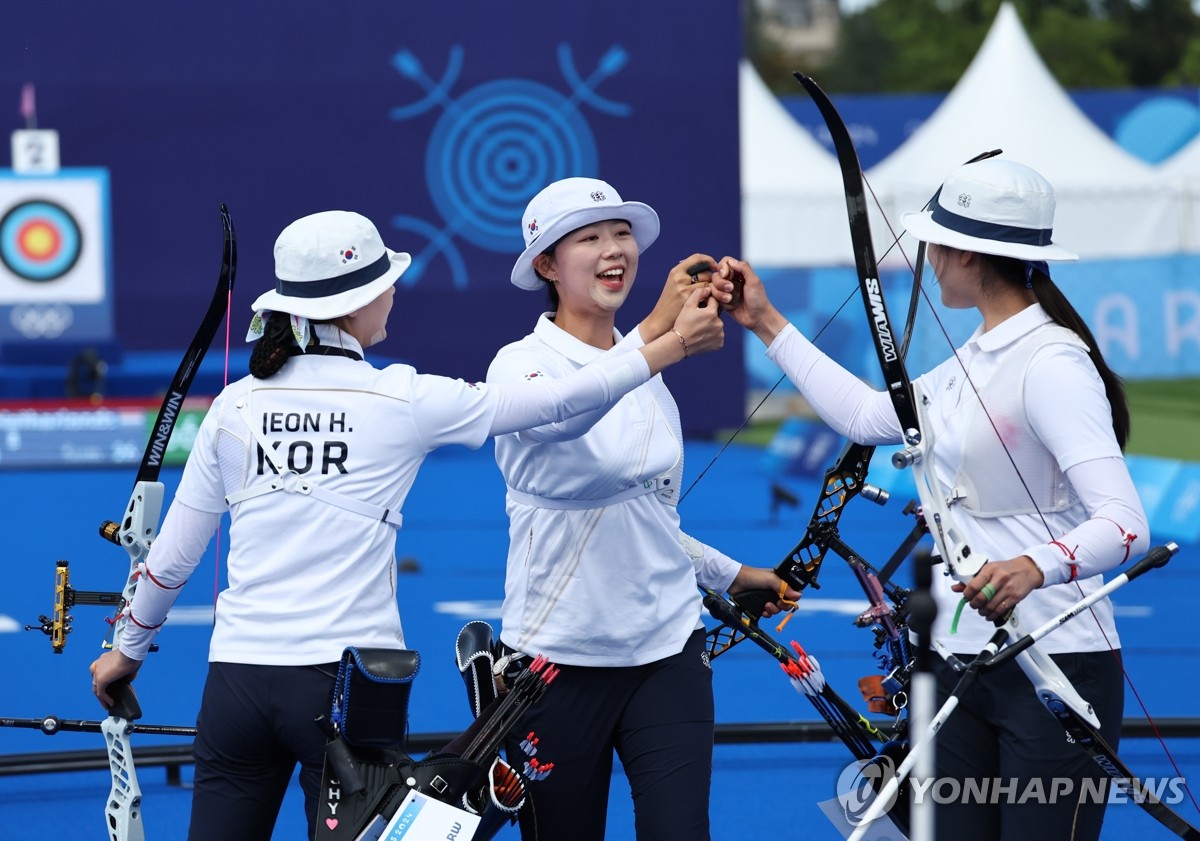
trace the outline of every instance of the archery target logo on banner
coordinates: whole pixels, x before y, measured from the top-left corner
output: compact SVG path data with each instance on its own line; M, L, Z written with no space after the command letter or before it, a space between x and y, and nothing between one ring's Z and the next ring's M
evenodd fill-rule
M0 306L97 304L105 302L109 286L108 173L104 170L62 170L59 174L43 176L10 176L0 173Z
M70 211L56 203L44 200L32 200L23 202L8 210L0 221L0 262L17 277L34 282L51 282L66 275L76 264L82 249L82 239L78 223Z

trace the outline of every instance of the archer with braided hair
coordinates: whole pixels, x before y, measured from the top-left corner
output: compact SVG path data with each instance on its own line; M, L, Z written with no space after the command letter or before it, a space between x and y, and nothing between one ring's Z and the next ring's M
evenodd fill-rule
M94 694L107 709L111 682L136 674L183 585L200 560L225 511L230 512L229 586L219 594L194 750L195 770L189 838L193 841L268 841L296 763L312 838L327 736L313 721L329 714L339 659L347 647L404 649L405 641L398 610L395 553L402 508L425 456L448 443L478 448L491 437L606 409L686 353L671 334L634 352L608 355L563 378L491 386L420 373L406 364L377 369L364 359L366 349L384 340L397 280L412 263L409 254L387 250L372 222L357 213L329 211L300 218L282 231L274 246L276 287L256 299L248 339L256 342L248 376L224 388L208 410L128 611L128 626L118 646L91 664ZM697 290L676 312L675 327L689 336L692 355L718 349L724 338L717 311L699 306L707 294Z

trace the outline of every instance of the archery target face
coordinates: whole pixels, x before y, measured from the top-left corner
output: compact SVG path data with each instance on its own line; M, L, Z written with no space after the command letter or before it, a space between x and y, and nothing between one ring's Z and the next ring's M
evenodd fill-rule
M34 282L49 282L64 276L77 262L82 246L79 226L69 211L54 202L34 200L20 203L8 211L0 221L0 259L8 270L20 278Z
M104 198L107 183L92 177L0 178L0 305L33 304L83 304L103 301L106 292L107 238Z

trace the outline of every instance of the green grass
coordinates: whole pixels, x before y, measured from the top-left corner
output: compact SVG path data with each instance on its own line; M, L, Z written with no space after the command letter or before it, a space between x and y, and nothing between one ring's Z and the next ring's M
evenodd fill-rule
M1200 379L1130 381L1125 383L1132 421L1131 437L1126 449L1126 453L1195 461L1200 461Z
M1161 380L1129 381L1125 384L1132 420L1132 432L1126 453L1200 462L1200 379ZM738 434L735 440L742 444L765 446L772 440L782 421L777 420L753 421ZM722 430L714 438L722 442L727 441L734 430Z

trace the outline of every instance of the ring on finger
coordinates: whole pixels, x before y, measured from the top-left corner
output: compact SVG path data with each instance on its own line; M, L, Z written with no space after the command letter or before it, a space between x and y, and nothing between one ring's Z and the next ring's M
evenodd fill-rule
M984 597L985 601L989 601L996 595L997 591L994 585L990 581L985 583L979 591Z

